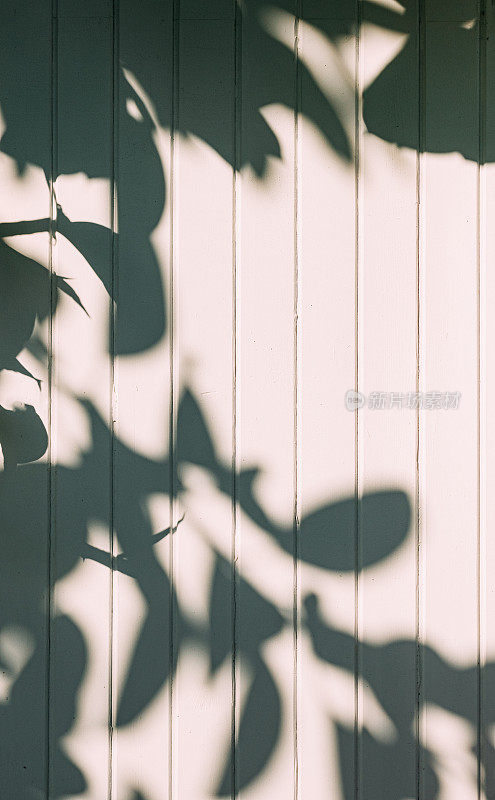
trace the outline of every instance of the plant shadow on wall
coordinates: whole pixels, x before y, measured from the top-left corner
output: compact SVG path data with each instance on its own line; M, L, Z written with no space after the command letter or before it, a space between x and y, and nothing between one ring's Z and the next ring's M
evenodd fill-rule
M210 590L207 627L183 612L155 547L171 530L154 530L145 502L174 485L179 496L187 494L181 481L183 466L192 465L208 473L215 491L229 499L232 486L231 467L221 461L204 413L191 388L184 388L178 408L177 465L147 458L114 437L91 401L75 397L90 424L91 445L76 468L59 465L52 472L57 501L56 559L46 565L49 466L39 461L49 445L45 427L35 409L0 409L0 439L5 463L0 482L2 563L1 582L0 665L8 686L0 705L1 774L6 796L26 800L41 797L47 783L45 751L39 744L47 712L47 638L55 645L50 677L50 797L70 797L86 790L86 777L61 744L77 718L80 689L90 655L82 632L67 615L46 613L46 588L70 573L85 557L134 579L147 608L117 703L115 725L124 728L139 719L175 672L181 648L187 642L208 656L212 678L231 655L231 571L223 555L212 547L215 565ZM132 36L121 26L118 122L118 165L113 175L109 131L100 121L108 118L111 99L111 44L88 55L88 39L69 39L70 57L59 63L57 175L84 173L91 178L116 178L119 203L119 234L93 222L71 221L60 206L55 227L85 258L111 296L112 290L111 252L118 252L118 290L115 329L108 333L108 351L117 356L145 353L167 335L167 304L157 257L149 239L162 214L166 198L164 173L154 139L156 123L137 86L151 98L161 127L170 127L172 57L171 10L167 3L142 2L136 15L124 0L120 11L132 18ZM242 36L257 55L243 72L241 158L234 157L231 117L225 121L226 100L232 98L233 48L224 53L197 25L195 42L180 39L178 131L201 138L234 167L249 165L262 180L270 158L281 156L279 143L260 110L274 102L294 109L294 54L261 25L263 3L249 2L242 7ZM410 670L418 655L415 642L406 640L379 646L363 643L362 678L371 688L395 732L387 742L365 729L361 743L367 752L366 795L373 800L395 800L416 794L413 752L418 746L425 769L425 799L434 800L439 788L436 760L415 738L416 693ZM52 172L50 85L45 76L50 13L26 16L6 15L0 34L1 106L5 127L0 150L15 161L20 181L28 164L43 168L48 180ZM291 624L281 609L241 574L238 588L239 632L237 651L254 676L241 711L237 745L236 791L249 786L270 767L283 725L282 697L264 654L264 645ZM470 24L471 6L466 3L466 19L438 26L431 36L433 108L426 145L434 152L459 152L469 159L478 159L472 129L476 118L477 29ZM16 251L14 237L0 244L0 369L29 375L21 354L27 349L46 367L49 353L33 327L55 313L60 296L67 295L85 314L84 299L64 277L51 277L47 267ZM399 145L417 149L417 10L408 4L401 15L373 3L362 2L362 20L409 35L401 51L364 93L364 118L370 132ZM317 509L302 519L298 551L301 561L338 574L355 570L356 503L352 497ZM362 498L363 569L394 554L408 536L411 509L405 493L384 490ZM477 727L472 696L475 668L458 670L426 646L418 653L430 676L420 703L433 703ZM355 638L324 621L316 595L307 594L300 626L311 640L315 658L355 675ZM299 65L303 110L343 161L351 164L354 156L346 125L307 69ZM293 531L277 525L255 495L257 468L238 475L238 498L241 511L285 554L293 554ZM109 453L112 446L119 498L113 523L122 554L115 558L87 541L91 523L109 521ZM335 47L354 30L354 3L336 2L333 18L310 19ZM355 731L338 723L340 770L346 800L353 798ZM224 797L232 794L232 754L228 744L219 756L218 785L204 790ZM22 220L0 224L1 237L50 231L49 219ZM493 796L492 752L486 732L485 775L487 794ZM178 641L170 653L171 617L177 620ZM493 685L494 664L486 666L486 687ZM492 705L483 713L487 727L495 722ZM292 5L273 3L280 12L293 13Z

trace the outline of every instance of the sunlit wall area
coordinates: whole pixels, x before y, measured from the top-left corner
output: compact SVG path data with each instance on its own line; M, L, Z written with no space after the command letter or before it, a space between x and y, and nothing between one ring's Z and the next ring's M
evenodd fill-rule
M87 0L3 0L0 16L0 795L8 800L274 800L490 800L495 790L495 604L492 485L495 474L495 430L490 413L495 377L493 346L495 172L493 8L487 0L274 0Z

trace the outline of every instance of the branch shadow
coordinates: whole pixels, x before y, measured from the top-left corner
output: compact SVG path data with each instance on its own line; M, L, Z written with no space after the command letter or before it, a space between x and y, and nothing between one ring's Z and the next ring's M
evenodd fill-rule
M197 2L190 7L189 36L180 38L179 106L174 117L169 77L173 72L172 38L173 4L143 0L138 15L129 0L121 3L121 14L132 13L132 33L123 34L116 89L113 84L112 18L102 16L97 26L104 39L88 59L91 25L82 40L63 18L60 30L72 47L57 77L62 114L58 122L59 145L54 165L50 75L47 65L51 50L51 7L43 0L37 13L4 13L0 33L0 102L5 125L0 151L14 161L20 182L30 166L40 167L49 183L58 176L79 174L111 181L118 199L118 231L94 222L71 220L59 203L56 217L0 223L0 369L35 378L18 358L33 342L34 327L52 317L63 294L84 309L83 302L68 281L3 241L6 237L44 233L62 235L86 259L117 309L108 333L108 354L125 356L147 352L169 334L168 302L152 237L163 215L168 190L156 141L157 125L203 141L235 169L249 167L262 181L273 158L282 158L280 144L262 111L273 103L299 111L294 54L260 24L265 4L254 0L239 6L243 40L258 57L242 66L242 142L235 148L232 123L234 48L211 47L211 26L201 25ZM0 479L2 561L1 568L0 664L9 688L0 705L1 769L7 797L34 800L44 792L49 779L51 798L76 796L87 789L86 777L65 751L62 740L74 725L89 656L88 646L75 622L51 607L47 593L86 558L133 578L146 608L116 707L115 726L125 728L141 717L175 673L181 648L186 640L207 654L211 677L232 655L232 567L215 551L206 628L196 625L182 613L171 578L155 553L156 542L182 529L154 531L145 500L172 487L182 496L181 467L190 463L205 469L222 495L232 497L232 467L222 462L199 402L188 386L178 402L177 464L143 457L116 438L89 399L75 398L90 424L91 446L74 469L40 461L49 446L47 430L33 406L12 410L0 406L0 443L5 464ZM459 153L468 160L481 160L476 130L479 32L468 1L451 21L446 4L437 3L435 23L418 29L418 6L402 2L403 15L366 0L361 5L362 20L407 36L403 47L363 93L363 115L369 133L403 148ZM398 734L393 742L384 742L365 729L359 746L366 752L366 796L372 800L415 795L414 752L419 751L424 768L425 800L435 800L439 790L437 765L415 736L416 684L410 680L411 666L421 660L429 674L428 691L420 703L433 703L476 727L472 694L475 668L457 670L429 648L404 639L380 647L361 642L363 671L356 673L354 637L328 626L320 612L317 597L307 595L302 626L311 639L315 657L367 682ZM243 636L234 644L254 675L241 714L236 741L221 755L216 796L225 797L249 787L269 769L281 735L284 711L276 679L263 654L264 645L292 623L241 575L237 588ZM323 505L301 519L298 554L302 562L337 574L355 570L356 499L352 497ZM405 492L384 490L363 496L362 505L365 568L391 557L408 537L412 509ZM344 164L352 165L355 155L346 120L326 95L303 60L296 73L303 90L303 111ZM294 554L294 531L276 523L258 499L255 486L261 467L252 467L237 475L239 508L283 554ZM355 4L341 0L324 14L308 13L304 19L335 44L356 30ZM111 451L120 500L113 521L121 555L96 549L87 539L92 522L108 523L110 492L107 457ZM338 724L339 758L345 798L353 798L356 731ZM424 142L419 139L419 42L424 35L427 48L428 122ZM495 722L488 688L482 756L488 797L493 795L493 748L487 727ZM29 653L19 666L12 662L1 635L15 630ZM51 541L47 525L54 482L57 488L57 542ZM233 6L220 3L209 11L210 23L220 18L233 27ZM494 664L486 665L481 678L491 688ZM274 2L279 11L295 14L294 3ZM109 150L109 141L118 127L118 153ZM484 157L491 162L495 154L490 136ZM41 747L45 732L49 708L49 743ZM46 362L48 354L38 347L38 360ZM116 94L116 117L108 111Z

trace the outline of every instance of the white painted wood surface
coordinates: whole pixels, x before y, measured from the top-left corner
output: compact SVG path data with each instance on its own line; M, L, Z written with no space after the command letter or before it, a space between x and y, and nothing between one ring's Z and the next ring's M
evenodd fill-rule
M490 2L326 2L143 1L11 3L0 10L5 90L0 87L0 236L4 237L2 299L0 385L3 616L0 625L0 786L6 799L211 800L215 797L388 800L490 800L495 782L495 669L493 505L492 323L495 193L493 8ZM9 465L5 414L19 402L33 406L48 432L49 445L41 460ZM43 278L33 278L16 253L35 260ZM360 392L358 408L346 406L348 392ZM42 387L12 363L16 356ZM23 344L13 353L12 330Z

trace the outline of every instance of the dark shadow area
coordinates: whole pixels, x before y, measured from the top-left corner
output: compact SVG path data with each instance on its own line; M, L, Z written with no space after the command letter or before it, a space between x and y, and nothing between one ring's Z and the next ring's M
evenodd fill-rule
M68 281L14 249L15 235L46 233L65 237L86 260L115 304L117 314L108 329L108 353L113 356L145 353L169 334L168 302L151 236L163 215L168 189L156 143L155 111L160 125L203 140L234 168L249 166L262 181L272 158L281 158L281 146L261 111L273 102L304 113L342 160L351 166L355 155L347 123L325 95L309 70L260 23L265 3L187 0L178 19L172 2L122 0L117 22L104 1L95 14L60 0L56 20L47 0L20 10L9 0L0 14L0 105L5 125L0 151L14 160L20 181L31 164L42 169L48 183L62 174L108 179L115 189L118 223L112 227L71 219L58 203L56 220L27 218L0 223L0 370L10 370L39 381L18 359L26 347L46 369L50 356L33 330L55 313L62 294L84 310L84 301ZM115 709L115 726L122 729L139 719L175 672L181 648L186 641L208 654L211 679L232 655L232 568L216 551L206 626L193 621L182 612L173 585L153 546L168 535L181 536L181 526L155 531L146 507L151 494L185 493L180 477L185 464L203 468L224 496L232 497L232 466L222 461L198 397L186 386L179 400L175 461L147 459L117 439L89 399L74 398L89 423L91 446L73 468L39 461L50 445L44 425L34 408L0 409L0 442L5 467L0 474L0 597L0 670L12 681L8 694L0 703L0 769L3 798L40 800L49 785L50 798L72 797L86 790L86 778L64 749L61 740L74 726L89 655L81 630L48 603L53 587L85 558L133 578L146 607ZM479 160L479 29L472 3L458 3L452 21L452 4L438 0L420 29L418 6L403 2L403 15L365 0L360 4L362 21L408 35L403 48L364 92L364 120L369 133L402 147L460 153L465 159ZM315 657L365 681L395 728L395 740L385 742L364 729L359 742L365 765L363 799L396 800L416 794L416 753L421 754L426 800L436 800L439 786L435 757L418 743L413 723L418 709L417 664L429 678L418 704L432 703L477 727L477 668L456 669L429 648L404 639L376 647L363 642L358 666L354 637L329 626L321 617L317 596L305 596L301 627L310 635ZM265 644L292 623L240 575L236 588L236 651L254 676L241 711L236 743L219 754L217 796L226 797L251 785L269 767L285 722L277 681L262 652ZM296 550L301 561L334 573L352 573L356 567L357 503L353 495L328 502L302 517ZM411 507L405 492L386 489L365 495L360 502L361 568L392 557L410 533ZM240 509L284 555L294 553L294 531L274 521L255 492L262 465L240 471L236 485ZM303 16L333 43L356 30L355 2L304 2ZM487 796L495 796L494 750L488 727L495 723L494 664L489 664L480 676L484 686L481 759ZM356 731L338 724L339 766L346 800L354 797ZM17 674L2 651L2 631L19 630L31 646L26 662ZM115 557L87 541L91 524L108 525L110 513L120 554ZM296 3L276 2L270 6L295 14ZM485 159L494 158L493 136L487 136ZM426 110L425 135L420 137L420 105ZM420 96L419 53L423 61L424 98ZM236 103L241 97L242 112L236 121ZM120 499L112 509L114 486ZM146 800L136 788L133 800ZM198 281L205 280L198 262Z
M465 669L456 668L440 657L433 649L410 640L398 640L379 647L361 642L360 649L361 676L366 686L371 688L395 729L392 741L381 741L365 729L360 746L365 770L364 796L371 798L399 798L412 796L417 778L414 754L417 746L426 798L436 798L439 787L437 776L435 755L418 743L414 734L416 714L418 710L415 686L411 679L411 665L419 662L423 673L427 678L420 693L419 712L423 711L427 704L432 704L469 722L473 730L473 753L477 752L475 732L478 724L478 706L473 691L478 679L478 671L476 666ZM305 599L305 626L311 636L315 653L320 659L352 672L355 661L355 639L345 633L332 629L321 619L317 597L309 594ZM348 766L342 770L345 787L345 798L352 798L354 789L353 766L355 747L353 731L339 726L339 745L343 763ZM485 779L488 796L493 778L493 747L489 745L484 750ZM486 696L484 719L487 728L493 724L495 708ZM495 675L495 664L491 663L484 669L483 679L487 686L492 686Z

